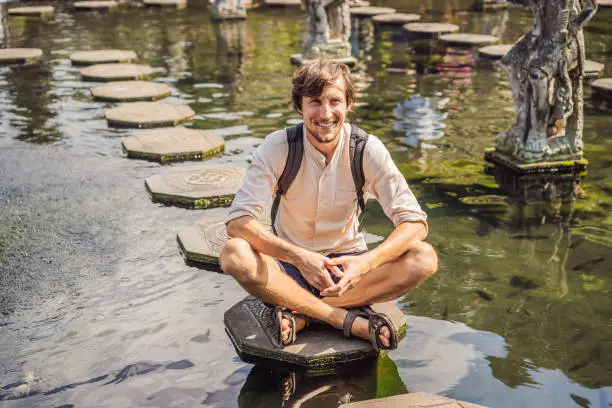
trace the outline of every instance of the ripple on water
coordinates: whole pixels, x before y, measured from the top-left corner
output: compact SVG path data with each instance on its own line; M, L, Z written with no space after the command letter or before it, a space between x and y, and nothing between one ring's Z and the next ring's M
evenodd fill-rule
M398 120L394 122L393 130L404 135L402 142L411 147L417 147L420 141L427 141L439 139L445 135L442 130L447 126L443 122L447 117L447 113L441 111L448 102L448 98L430 97L426 97L419 95L414 95L408 101L400 102L394 111L394 113Z

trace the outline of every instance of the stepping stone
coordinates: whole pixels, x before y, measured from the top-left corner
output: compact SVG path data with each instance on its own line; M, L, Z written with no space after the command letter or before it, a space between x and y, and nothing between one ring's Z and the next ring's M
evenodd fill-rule
M28 6L24 7L20 7L12 8L8 10L8 14L12 16L28 16L41 17L50 15L55 13L55 9L51 6Z
M301 5L301 0L265 0L265 5L273 7L288 7L295 6L300 7Z
M80 71L83 80L103 82L133 80L145 78L152 75L153 71L151 67L147 65L124 63L111 63L107 64L100 64L94 65L84 68Z
M378 353L374 349L369 341L356 338L345 338L342 332L327 325L315 323L299 332L295 343L281 348L269 337L273 335L271 325L274 317L273 308L265 305L259 300L249 296L232 307L224 315L224 322L227 333L241 359L248 363L269 363L274 362L303 367L309 371L333 368L344 363L355 362L376 357ZM403 338L407 327L403 313L391 302L371 305L372 309L379 313L384 313L392 322L398 334L398 340Z
M106 109L104 114L108 122L109 126L139 128L168 127L177 125L190 120L195 116L195 112L187 105L172 104L161 102L134 102L120 105L114 108Z
M226 165L201 164L201 165L175 167L157 175L145 179L146 188L151 194L153 201L166 203L188 208L203 209L217 207L226 207L230 205L244 177L245 169L236 166Z
M468 47L489 45L494 43L499 42L499 38L494 36L488 35L477 34L463 33L458 33L454 34L446 34L439 37L439 42L446 45Z
M82 1L80 2L75 2L73 5L77 11L110 11L114 10L118 8L118 2L114 1Z
M389 13L387 14L379 14L374 16L372 20L380 25L403 25L412 22L420 20L421 16L416 14L398 13Z
M612 78L601 78L603 79L598 79L591 83L592 93L592 99L596 106L600 109L606 111L612 111Z
M415 23L410 23L403 26L403 29L409 33L418 36L430 38L436 38L441 35L455 32L459 30L459 28L457 25L444 23L429 23L413 22Z
M480 57L493 60L499 60L515 45L511 44L503 44L501 45L489 45L478 49L478 53Z
M441 396L429 394L421 392L404 394L383 398L354 402L343 404L341 408L396 408L400 407L411 408L424 408L428 407L435 408L487 408L483 406L463 401L456 400Z
M612 8L612 0L599 0L598 3L598 7L603 8Z
M103 101L116 102L155 101L171 95L172 90L167 84L145 81L119 81L117 82L112 82L92 88L91 91L94 99Z
M187 6L187 0L143 0L143 5L146 7L167 8L182 9Z
M137 59L137 55L134 51L126 50L109 49L105 50L83 51L74 53L69 56L73 65L89 65L109 63L123 63L130 62Z
M217 133L213 131L190 129L180 127L175 128L159 129L145 132L126 138L122 141L123 150L127 153L128 157L157 161L163 163L182 160L204 160L224 152L224 139Z
M371 5L370 1L364 0L358 0L354 1L350 1L348 5L352 8L359 7L367 7Z
M33 48L7 48L3 49L0 49L0 65L28 65L36 63L40 61L43 55L43 51L41 49Z
M350 12L351 16L362 17L372 17L378 15L385 14L389 14L396 13L396 9L385 7L353 7L355 8L350 8Z
M226 233L226 229L225 224L227 220L228 211L224 210L221 215L204 217L191 226L180 231L177 235L177 240L183 254L187 261L196 264L201 264L215 269L220 271L219 260L220 251L229 238ZM265 228L272 232L269 216L260 221ZM228 202L221 205L229 206L239 185L234 190L230 191L231 195L227 197Z
M584 71L584 76L587 78L595 78L599 77L602 73L604 69L604 64L599 63L591 60L585 60Z

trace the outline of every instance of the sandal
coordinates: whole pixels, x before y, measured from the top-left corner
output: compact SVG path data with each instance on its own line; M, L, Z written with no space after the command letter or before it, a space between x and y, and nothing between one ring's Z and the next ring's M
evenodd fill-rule
M275 312L278 328L278 342L280 346L287 346L292 344L296 341L297 337L296 325L296 320L295 316L292 312L287 309L280 306L275 306ZM289 326L290 330L288 338L284 342L282 339L282 322L283 318L289 320ZM304 328L308 327L313 319L309 317L304 315L300 315L305 318L305 324Z
M356 309L348 309L343 325L343 335L348 338L352 337L351 331L355 319L359 316L368 319L368 328L370 340L373 347L376 351L385 350L389 350L397 348L398 342L397 332L392 322L385 314L376 312L368 306L366 306ZM389 342L389 346L385 346L381 341L379 337L380 331L383 327L387 327L390 333Z

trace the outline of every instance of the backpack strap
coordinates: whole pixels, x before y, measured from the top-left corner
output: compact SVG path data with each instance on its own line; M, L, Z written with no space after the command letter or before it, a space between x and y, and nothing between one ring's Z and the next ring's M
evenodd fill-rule
M351 124L351 131L349 148L351 171L356 189L358 204L360 212L358 217L359 231L362 231L362 225L365 209L365 201L363 188L365 184L365 177L363 167L363 158L366 144L369 136L367 132L353 124Z
M278 235L275 226L274 227L281 196L285 194L294 180L301 166L304 148L303 143L303 124L301 123L292 127L286 128L287 140L289 149L285 167L281 176L278 181L276 194L271 209L271 216L272 228L275 235Z

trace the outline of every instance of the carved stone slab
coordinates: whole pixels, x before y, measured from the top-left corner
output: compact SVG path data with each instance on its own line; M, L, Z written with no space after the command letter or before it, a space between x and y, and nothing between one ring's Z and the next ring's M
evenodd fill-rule
M273 7L289 7L293 6L300 7L301 5L301 0L265 0L265 5Z
M75 65L89 65L109 63L123 63L130 62L137 59L137 55L134 51L128 50L106 49L108 50L83 51L77 52L70 55L71 62Z
M43 51L41 49L33 48L7 48L5 49L0 49L0 65L15 65L13 64L27 65L39 62L43 55Z
M585 60L584 71L584 73L585 77L590 78L595 78L599 77L602 73L605 67L604 64L599 63L591 60Z
M478 53L480 57L489 59L494 60L499 60L515 45L511 44L502 44L498 45L489 45L478 49Z
M12 16L37 16L39 17L49 15L54 13L55 11L54 7L50 6L27 6L25 7L18 7L12 8L8 10L8 14Z
M245 169L236 166L204 164L205 165L186 166L176 167L146 179L144 183L151 194L154 201L167 203L189 208L208 208L224 206L229 206L244 177Z
M459 30L459 28L457 25L444 23L427 23L415 22L413 23L409 23L403 26L403 29L409 33L418 36L432 38L436 38L441 35L455 32Z
M429 394L422 392L416 392L378 399L355 402L343 404L342 408L427 408L485 408L484 406L456 400L441 396Z
M143 0L143 5L146 7L169 8L182 9L187 6L187 0Z
M153 74L153 70L149 65L122 63L111 63L109 64L100 64L94 65L84 68L80 71L83 80L103 82L141 79L149 76Z
M190 120L195 116L195 112L187 105L172 104L161 102L135 102L123 104L117 107L105 110L104 113L109 125L120 127L147 128L177 126L177 125Z
M463 33L457 33L453 34L449 34L441 35L439 38L440 43L447 45L469 47L476 46L480 46L487 45L499 42L499 38L494 36L488 35L477 34Z
M392 8L384 7L354 7L350 9L350 15L358 17L371 17L382 14L389 14L396 13L396 9Z
M251 363L281 363L299 366L309 369L321 369L332 368L339 365L371 358L377 355L370 342L357 338L346 339L341 331L324 324L314 324L298 333L296 343L281 348L276 346L277 342L272 339L273 309L264 305L261 301L251 297L247 297L227 311L224 316L226 331L239 356L243 361ZM397 330L399 339L404 337L406 329L406 322L403 314L392 302L371 305L373 309L377 312L386 314L393 323Z
M416 14L398 13L389 13L387 14L380 14L376 15L371 19L376 23L383 25L402 25L420 20L421 16Z
M198 264L202 264L219 270L219 257L221 249L229 239L226 233L225 223L227 220L227 211L224 211L221 215L204 217L191 226L180 231L177 236L177 240L183 254L187 260ZM270 220L268 216L260 221L264 227L271 231Z
M188 129L181 127L148 131L126 138L122 142L123 150L127 153L128 157L158 161L162 163L166 163L171 161L188 160L204 160L214 156L223 152L224 148L224 140L219 134L213 131L205 130Z
M603 78L595 81L591 83L592 93L592 99L596 107L602 110L607 111L612 111L612 78Z
M109 0L110 1L87 1L75 2L73 5L77 11L109 11L114 10L118 8L118 2Z
M172 90L167 84L145 81L119 81L117 82L112 82L92 88L91 91L94 99L98 100L114 102L152 101L158 100L171 95Z

